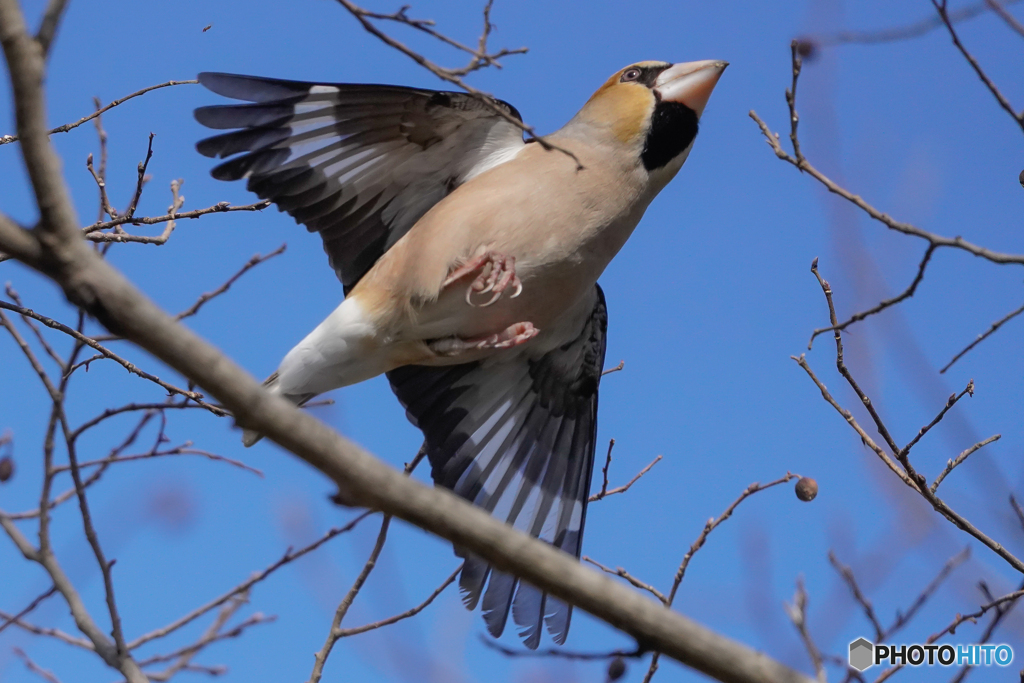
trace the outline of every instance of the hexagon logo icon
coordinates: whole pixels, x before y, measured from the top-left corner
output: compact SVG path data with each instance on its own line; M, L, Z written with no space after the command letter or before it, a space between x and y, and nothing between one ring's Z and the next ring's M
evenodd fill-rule
M849 665L859 671L863 671L873 665L873 653L874 647L871 642L862 637L855 641L851 642L849 648Z

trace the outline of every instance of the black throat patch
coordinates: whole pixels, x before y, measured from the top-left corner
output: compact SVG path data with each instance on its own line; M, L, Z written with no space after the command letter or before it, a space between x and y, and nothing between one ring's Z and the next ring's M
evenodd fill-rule
M698 118L696 113L685 104L674 102L658 101L653 112L650 127L641 156L645 169L649 172L664 166L683 151L694 141L698 131Z

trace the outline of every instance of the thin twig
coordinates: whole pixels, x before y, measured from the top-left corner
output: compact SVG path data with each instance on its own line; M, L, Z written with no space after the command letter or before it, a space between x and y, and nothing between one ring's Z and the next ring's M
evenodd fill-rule
M860 605L875 631L875 643L884 643L884 631L874 611L872 604L862 592L850 566L840 563L831 549L828 554L828 558L833 567L849 587L854 598Z
M964 390L958 394L951 394L946 403L935 418L931 422L920 429L918 433L907 445L903 447L898 455L901 458L909 453L912 447L918 443L929 431L943 419L948 411L965 395L969 395L973 397L974 391L974 383L972 378L968 383Z
M209 611L216 608L265 579L280 568L315 550L331 539L354 528L364 519L374 513L367 510L342 527L333 528L312 543L296 551L289 548L280 559L227 592L168 625L145 634L128 643L128 649L133 650L150 641L161 638L185 626Z
M799 479L800 475L788 472L781 478L763 485L756 482L749 485L723 512L719 517L709 519L697 539L690 547L684 556L675 574L672 587L667 597L663 601L666 607L671 607L693 556L704 546L710 533L725 521L730 518L737 507L745 500L756 493L790 481L794 479ZM649 683L658 669L659 665L660 653L656 651L642 683Z
M7 617L0 616L4 620L0 627L0 633L10 625L18 621L33 611L44 601L56 593L58 589L54 586L38 596L18 613Z
M390 47L407 56L442 80L457 86L485 105L496 114L521 130L533 139L546 150L555 150L567 155L576 163L578 171L584 168L578 157L571 151L552 143L543 136L538 136L533 127L526 124L497 104L493 96L471 86L464 81L462 76L483 67L492 65L493 61L503 54L515 54L525 52L526 48L501 51L492 55L473 50L474 56L467 67L459 69L451 69L440 66L378 29L369 19L382 17L368 11L347 0L335 0L341 5L360 23L365 30L376 37ZM485 28L481 44L485 47L486 37L490 31L489 13L490 2L485 9Z
M873 44L893 42L917 38L943 26L942 18L932 15L919 21L903 26L870 31L842 31L830 34L804 36L799 39L801 44L808 44L816 48L848 44ZM987 0L949 12L949 18L954 23L970 19L985 13ZM1006 4L1015 4L1021 0L1008 0Z
M1004 324L1024 312L1024 305L1023 305L992 324L986 332L978 335L976 339L953 357L939 372L943 374L955 363L962 357L985 339L998 330Z
M876 410L872 401L855 380L844 362L841 332L837 329L834 333L836 344L836 363L837 369L853 390L874 421L877 429L902 467L897 467L888 456L860 426L849 411L841 407L811 370L804 357L793 357L809 375L821 392L823 396L847 421L854 428L865 444L874 450L879 456L902 481L925 498L933 508L958 528L980 541L1019 572L1024 573L1024 563L1001 544L995 541L954 510L928 488L926 478L915 470L909 459L908 448L916 443L916 439L911 441L906 448L899 448ZM817 259L813 260L811 269L824 293L829 311L830 321L833 326L837 324L831 286L821 276L817 268ZM958 397L951 397L946 407L928 428L937 423ZM974 391L972 382L960 395Z
M998 264L1024 264L1024 255L1001 253L971 243L958 236L951 238L926 231L911 224L898 221L871 205L861 197L850 192L837 184L817 169L805 158L799 161L782 149L778 137L752 109L748 115L756 122L765 138L777 156L815 179L831 192L847 200L865 212L868 216L895 231L923 239L936 246L960 249L974 255Z
M966 622L976 623L977 619L981 617L989 611L1007 603L1011 603L1024 596L1024 590L1019 590L1008 594L981 606L978 611L965 615L957 614L950 624L940 631L931 635L926 639L924 644L931 644L948 634L955 634L957 627ZM883 683L906 665L901 664L884 670L875 681L875 683Z
M667 598L663 593L649 584L643 582L632 575L621 567L614 569L606 566L587 556L580 558L585 562L592 564L604 572L618 576L624 579L635 587L649 592L664 603L667 603Z
M84 334L48 317L39 314L29 309L0 301L0 309L6 309L24 316L31 317L49 327L68 335L102 354L106 358L115 361L131 373L148 380L162 387L170 393L184 396L218 416L223 416L227 414L224 410L205 402L203 395L197 392L182 389L161 380L157 377L140 369Z
M21 659L29 671L38 675L50 683L62 683L51 671L44 669L33 662L25 652L19 647L12 648L15 655Z
M1000 439L1001 435L997 434L975 444L962 452L954 459L949 460L946 467L936 478L932 485L930 486L930 490L935 493L937 489L946 476L967 459L972 454L981 448Z
M1017 603L1017 598L996 607L996 612L977 643L981 645L988 643L1003 620L1006 616L1014 607ZM963 667L953 679L949 683L961 683L972 670L975 667L968 665ZM990 601L993 599L983 581L981 587L986 596ZM1019 587L1024 590L1024 583Z
M197 314L202 306L214 298L227 292L232 285L246 273L253 268L283 253L286 249L287 245L283 243L280 247L265 256L258 254L254 255L244 266L215 290L202 294L192 306L176 315L175 318L179 321Z
M48 131L49 135L60 133L67 132L95 118L129 100L155 90L171 86L187 84L198 84L197 80L172 81L174 80L144 88L114 101L89 115L74 122L61 125ZM0 145L12 143L19 140L18 135L4 135L0 137Z
M323 668L334 646L342 633L341 624L356 596L360 591L367 578L374 568L385 543L391 519L391 515L384 515L373 550L348 592L339 604L335 612L330 630L324 644L316 654L313 668L307 683L318 683L323 675Z
M1017 501L1013 494L1010 494L1009 499L1010 504L1016 515L1020 523L1023 531L1024 529L1024 508Z
M822 654L814 642L808 630L806 620L806 610L808 598L802 578L798 578L796 591L793 599L793 603L785 605L787 613L798 632L815 670L818 683L826 683L826 674Z
M1010 28L1024 38L1024 25L1009 13L1001 3L996 0L985 0L985 4L999 16L1007 25ZM1006 4L1010 4L1015 0L1012 0Z
M929 244L920 263L915 277L909 286L897 296L884 300L877 305L867 310L854 314L847 320L839 325L816 329L813 332L807 346L808 350L812 349L813 342L818 335L829 331L844 330L851 325L868 317L876 314L913 296L924 275L925 271L933 253L938 247L934 244Z
M105 458L84 462L79 465L80 468L103 466L113 463L119 463L143 460L161 457L194 455L218 462L223 462L252 473L263 478L263 472L240 461L198 449L190 448L191 442L187 442L180 446L164 450L154 450L146 453L123 456L109 456ZM53 469L54 474L69 470L71 466L58 466Z
M95 223L81 229L93 240L100 241L100 236L94 236L93 233L126 224L139 225L150 225L185 219L194 219L207 214L240 211L260 211L266 208L272 203L268 200L262 200L252 204L235 206L225 201L203 209L199 209L178 213L169 213L164 215L152 217L134 217L120 216L109 221ZM126 235L121 241L137 241Z
M26 316L21 316L23 321L30 329L49 357L56 362L59 367L63 368L65 364L64 360L50 345L32 319ZM24 305L17 291L12 287L11 283L7 282L5 288L5 294L20 307Z
M375 622L361 626L348 629L340 629L338 633L338 639L347 637L383 627L414 616L422 611L428 606L449 586L455 581L462 569L461 563L445 581L441 584L421 603L397 615Z
M95 651L93 644L88 640L70 635L58 629L41 627L27 622L22 618L0 611L0 618L11 623L25 631L32 634L55 638L66 644L81 648L91 652Z
M1009 102L994 83L987 75L978 62L961 42L947 11L945 1L931 0L940 18L947 28L954 44L971 66L979 78L994 96L1000 107L1004 109L1024 131L1024 112L1018 113Z
M606 375L621 371L624 369L624 360L620 360L620 362L615 366L606 369L602 371L601 375L602 377Z
M607 466L604 473L605 477L604 483L600 492L589 497L588 502L594 502L615 494L625 493L635 483L643 476L649 472L664 456L659 455L642 469L628 482L624 485L611 489L607 489ZM610 460L610 448L609 450L609 462Z
M552 648L544 650L522 650L509 648L481 634L480 639L484 645L509 657L554 657L564 659L580 661L598 661L619 658L638 658L647 653L640 649L593 653L589 652L578 652L569 650Z
M956 568L968 560L971 555L970 545L966 547L947 561L933 580L925 588L905 612L898 612L894 621L885 632L883 641L890 639L900 630L911 621L916 614L926 603L951 573Z

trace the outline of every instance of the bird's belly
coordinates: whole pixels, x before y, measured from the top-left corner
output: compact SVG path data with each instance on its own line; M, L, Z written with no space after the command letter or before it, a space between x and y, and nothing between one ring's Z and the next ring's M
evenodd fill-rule
M554 258L537 258L535 254L517 255L516 271L522 283L521 293L513 299L513 288L509 288L490 305L483 306L489 296L476 294L471 299L475 305L467 303L466 295L473 278L466 278L446 288L437 299L417 311L413 335L420 339L435 339L454 336L466 339L499 333L515 323L530 322L542 332L551 327L586 294L591 290L613 254L606 257L585 245L578 245L575 249L566 251Z

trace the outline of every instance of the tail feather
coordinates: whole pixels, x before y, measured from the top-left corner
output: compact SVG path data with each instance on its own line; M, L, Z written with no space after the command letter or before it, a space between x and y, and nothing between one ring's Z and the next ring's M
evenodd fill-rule
M243 430L242 440L243 446L247 448L252 446L259 442L264 436L258 432L250 429ZM275 372L264 381L264 387L269 391L273 393L280 393L278 381L279 372ZM310 393L308 394L297 395L281 394L286 398L292 401L298 406L302 406L314 397L316 394Z

